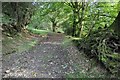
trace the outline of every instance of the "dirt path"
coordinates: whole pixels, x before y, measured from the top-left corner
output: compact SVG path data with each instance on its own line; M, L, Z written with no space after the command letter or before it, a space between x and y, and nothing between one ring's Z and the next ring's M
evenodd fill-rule
M80 78L87 77L102 77L106 76L106 71L98 65L94 64L94 67L92 67L92 65L91 61L84 56L83 53L80 53L75 46L71 45L71 44L66 46L66 44L63 44L63 41L65 37L63 34L49 34L47 38L46 38L42 41L39 42L32 50L21 53L17 54L19 53L12 54L5 56L3 56L3 77L5 78L9 77L14 78L50 78L55 78L72 77L82 77ZM76 73L79 73L79 75L76 75Z

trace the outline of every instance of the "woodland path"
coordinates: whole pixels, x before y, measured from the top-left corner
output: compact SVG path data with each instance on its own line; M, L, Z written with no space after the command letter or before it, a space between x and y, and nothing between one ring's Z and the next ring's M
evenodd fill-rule
M63 78L67 76L68 75L72 74L71 78L72 77L77 77L72 75L77 73L76 72L80 73L81 75L77 76L82 78L85 77L103 77L107 74L106 73L105 69L101 68L101 66L95 63L94 65L91 60L85 57L83 53L78 50L73 44L72 46L72 42L68 43L70 45L63 44L63 40L65 39L65 35L59 33L55 34L48 34L48 37L39 42L35 47L28 51L22 52L23 53L18 53L10 54L6 56L3 56L3 77L6 78L10 77L13 78ZM95 65L94 66L94 67L91 66Z

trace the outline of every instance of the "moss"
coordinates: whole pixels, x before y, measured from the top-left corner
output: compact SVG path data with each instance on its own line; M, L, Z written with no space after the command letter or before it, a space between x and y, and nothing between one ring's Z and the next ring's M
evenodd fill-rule
M102 30L101 28L101 30L94 32L93 31L91 35L76 42L78 44L78 48L84 50L85 53L90 56L96 57L100 62L104 64L104 65L111 73L116 75L118 78L117 73L118 75L118 71L120 67L120 57L119 53L120 53L119 49L120 41L119 37L112 31L108 30Z

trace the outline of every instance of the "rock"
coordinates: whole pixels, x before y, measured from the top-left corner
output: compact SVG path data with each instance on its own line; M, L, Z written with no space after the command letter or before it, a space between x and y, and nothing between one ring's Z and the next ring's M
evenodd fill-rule
M5 72L6 74L10 73L10 70L6 70Z
M48 60L48 62L52 62L52 60Z
M50 62L51 65L55 63L51 62Z

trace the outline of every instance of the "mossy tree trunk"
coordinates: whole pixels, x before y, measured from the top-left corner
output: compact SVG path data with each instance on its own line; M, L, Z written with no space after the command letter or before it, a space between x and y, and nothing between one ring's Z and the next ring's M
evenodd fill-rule
M120 10L116 18L112 24L111 23L110 29L111 27L114 31L119 37L120 39Z

